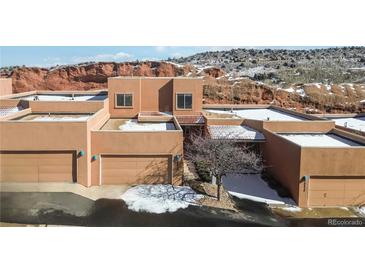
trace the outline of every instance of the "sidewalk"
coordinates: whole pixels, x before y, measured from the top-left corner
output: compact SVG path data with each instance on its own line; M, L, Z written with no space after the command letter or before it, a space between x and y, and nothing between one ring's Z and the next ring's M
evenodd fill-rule
M84 197L95 201L102 198L113 199L120 199L120 196L131 186L127 185L117 185L93 186L88 188L76 183L0 183L0 192L70 192Z

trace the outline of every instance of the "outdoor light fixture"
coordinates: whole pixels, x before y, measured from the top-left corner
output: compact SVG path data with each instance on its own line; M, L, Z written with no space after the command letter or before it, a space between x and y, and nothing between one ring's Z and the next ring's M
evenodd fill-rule
M92 161L98 160L97 159L97 155L93 155L91 159L92 159Z
M82 149L80 152L79 150L79 156L81 157L85 155L85 153Z
M174 161L179 162L181 160L182 156L179 154L177 154L176 156L175 154Z

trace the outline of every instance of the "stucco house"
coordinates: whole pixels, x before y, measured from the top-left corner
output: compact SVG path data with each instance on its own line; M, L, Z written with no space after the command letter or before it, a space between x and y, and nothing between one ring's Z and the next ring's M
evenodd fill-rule
M170 183L178 185L183 183L183 151L184 138L194 130L205 133L212 138L230 138L257 146L262 152L267 170L274 178L288 189L299 206L324 206L355 205L365 203L365 138L337 128L334 121L266 105L202 105L202 79L185 77L168 78L162 77L113 77L108 79L108 90L88 91L33 91L15 94L5 92L0 99L0 182L63 182L78 183L86 187L105 185L153 183Z

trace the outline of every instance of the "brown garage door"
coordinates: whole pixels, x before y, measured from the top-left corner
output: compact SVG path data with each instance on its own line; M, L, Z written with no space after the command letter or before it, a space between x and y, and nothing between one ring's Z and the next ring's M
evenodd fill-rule
M20 152L0 152L0 181L3 182L75 182L76 180L75 156L73 152L26 152L22 151Z
M107 185L110 184L151 184L168 183L170 182L169 175L169 158L165 156L116 156L102 156L101 161L101 184Z
M365 203L365 178L311 178L310 180L308 198L309 206L329 206L352 205L357 205Z

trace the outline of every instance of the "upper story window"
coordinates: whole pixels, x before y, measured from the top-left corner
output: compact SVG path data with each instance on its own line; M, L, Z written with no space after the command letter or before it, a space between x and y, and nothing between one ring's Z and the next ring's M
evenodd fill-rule
M177 108L180 109L192 109L192 94L190 93L179 93L181 94L177 94Z
M121 108L125 107L129 108L133 106L133 94L129 93L119 93L115 94L115 107L121 107Z

